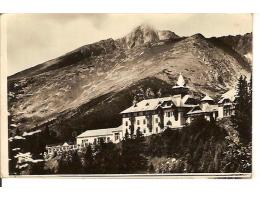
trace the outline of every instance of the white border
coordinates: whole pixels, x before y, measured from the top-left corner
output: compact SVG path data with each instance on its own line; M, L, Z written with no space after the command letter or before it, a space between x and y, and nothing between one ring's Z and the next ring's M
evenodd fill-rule
M252 180L204 180L199 179L193 180L178 180L161 179L151 180L132 180L85 179L36 179L32 178L20 179L10 178L3 181L4 192L0 187L0 195L1 199L14 199L12 198L26 199L30 198L45 199L47 194L51 199L137 199L174 199L178 198L183 199L237 199L259 199L258 189L260 184L259 177L259 153L260 140L257 115L260 111L260 103L260 97L257 86L260 84L260 62L259 58L260 52L260 32L259 28L260 18L260 14L254 16L254 105L253 109L254 113L253 122L253 148L254 176ZM255 0L218 0L214 1L210 0L159 0L155 1L149 0L109 0L93 0L87 5L87 1L79 0L70 1L64 0L47 0L43 1L27 0L5 0L7 1L0 0L0 12L21 12L29 12L33 13L38 12L76 12L109 13L113 12L122 13L126 12L131 13L140 12L145 13L149 12L164 13L192 13L201 12L206 13L210 12L231 13L254 13L259 12L260 4Z
M28 0L19 1L21 0L0 0L0 12L10 13L25 12L33 13L37 12L44 13L75 13L73 12L82 13L215 13L255 13L259 11L256 5L256 0L218 0L214 1L210 0L145 0L96 0L92 1L88 0L66 0L60 1L46 0L42 1Z

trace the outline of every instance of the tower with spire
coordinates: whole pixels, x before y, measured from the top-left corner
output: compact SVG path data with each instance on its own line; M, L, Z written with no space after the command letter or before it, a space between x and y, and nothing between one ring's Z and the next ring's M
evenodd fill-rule
M189 90L189 89L186 85L186 83L181 73L180 74L178 78L177 83L174 87L173 85L172 89L173 95L176 95L181 94L182 97L188 94Z

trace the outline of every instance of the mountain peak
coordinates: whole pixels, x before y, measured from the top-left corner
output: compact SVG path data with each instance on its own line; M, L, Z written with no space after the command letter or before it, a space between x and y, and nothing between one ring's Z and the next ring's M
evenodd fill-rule
M124 37L120 39L119 39L124 47L128 48L132 48L137 46L141 46L147 43L155 43L160 41L161 40L169 40L180 38L180 37L173 32L169 30L157 30L152 26L149 24L143 23L136 27L128 34Z
M141 24L135 28L134 28L132 32L136 31L136 30L151 31L156 31L154 27L149 24L145 23L143 23Z
M192 35L191 38L196 39L205 39L205 38L201 33L197 33L197 34Z
M124 37L120 39L124 47L128 48L132 48L137 46L141 46L147 43L154 42L158 42L159 40L159 38L156 30L151 26L147 24L141 24L135 28L128 34Z

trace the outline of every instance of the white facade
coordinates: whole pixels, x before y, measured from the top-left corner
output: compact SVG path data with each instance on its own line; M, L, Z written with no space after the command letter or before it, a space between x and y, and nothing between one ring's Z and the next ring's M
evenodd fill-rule
M144 136L148 136L154 133L159 133L161 130L159 125L161 121L157 113L151 112L149 115L151 119L146 115L145 116L143 112L139 112L141 113L137 113L136 116L132 115L134 126L133 131L134 129L134 134L136 134L137 130L141 131ZM124 116L123 115L122 121L122 125L123 137L124 137L126 133L131 134L131 115L129 114L130 117ZM151 124L149 128L149 126L150 122Z
M77 145L85 146L89 144L92 144L101 142L111 142L116 143L120 142L123 138L122 130L122 126L120 126L116 128L100 129L94 130L90 130L86 131L78 136L77 135L76 141Z
M186 118L185 114L195 105L186 104L187 100L192 99L192 97L188 95L175 95L169 97L153 99L147 99L140 102L121 112L122 116L123 137L126 133L131 134L136 134L137 130L141 131L144 136L149 136L147 135L155 134L161 132L164 128L168 127L173 128L178 128L183 127L186 123Z
M184 113L185 112L180 109L168 109L164 110L164 127L178 128L183 126L184 124L185 126L186 120L184 114Z

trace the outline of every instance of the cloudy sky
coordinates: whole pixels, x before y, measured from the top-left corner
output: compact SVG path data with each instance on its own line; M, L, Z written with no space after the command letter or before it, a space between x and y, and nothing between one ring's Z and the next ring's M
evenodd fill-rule
M131 31L135 27L143 23L151 24L155 29L166 30L170 30L181 36L189 36L198 33L202 33L205 37L242 34L252 31L252 16L249 14L10 14L6 15L7 23L7 50L8 76L17 72L36 65L61 55L81 46L101 40L101 39L112 38L116 39L125 35Z

